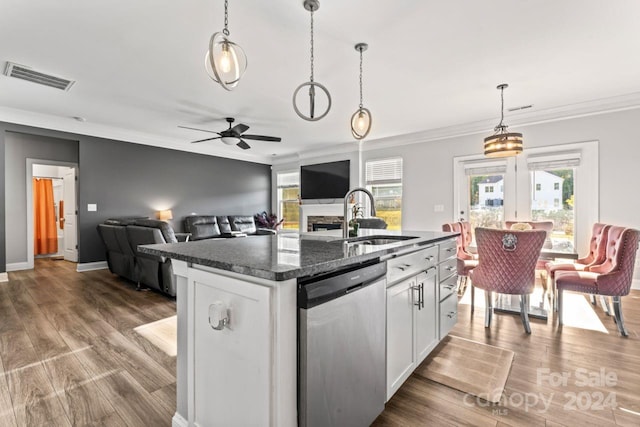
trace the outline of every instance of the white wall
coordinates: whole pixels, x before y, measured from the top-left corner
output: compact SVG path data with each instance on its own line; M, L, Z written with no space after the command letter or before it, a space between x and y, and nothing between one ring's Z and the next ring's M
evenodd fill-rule
M636 123L640 123L640 108L623 111L517 127L513 126L512 131L523 132L525 148L540 147L598 140L599 144L599 201L599 221L640 229L640 198L632 191L640 180L636 172L640 158L640 142ZM355 148L351 154L343 154L337 159L352 158L352 171L355 165L353 159L360 157L362 165L366 160L399 156L403 158L404 177L403 182L403 210L402 227L406 230L440 230L442 224L458 217L454 210L453 189L453 157L482 153L484 133L448 139L388 147L390 141L385 141L386 147L382 147L374 141L364 141L361 156ZM332 161L333 156L304 157L305 164ZM444 205L444 212L434 212L435 205ZM640 262L636 262L636 277L640 277ZM276 171L287 165L273 165ZM588 229L577 231L590 233L590 223ZM402 144L402 137L397 141ZM584 248L577 249L584 252Z

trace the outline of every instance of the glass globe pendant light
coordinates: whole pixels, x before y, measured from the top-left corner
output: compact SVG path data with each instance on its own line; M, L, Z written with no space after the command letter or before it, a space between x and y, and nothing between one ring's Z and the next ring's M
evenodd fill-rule
M523 135L520 133L511 133L507 132L508 125L503 124L504 116L504 89L508 88L508 84L501 84L496 87L501 91L501 119L499 124L494 129L495 133L492 135L484 139L484 155L491 158L516 156L523 151Z
M211 36L208 49L205 56L205 68L210 78L221 85L225 89L230 91L235 88L246 70L247 64L247 59L245 54L241 47L229 40L228 19L228 0L225 0L224 5L225 12L224 17L224 29L220 32L216 32Z
M294 92L293 97L293 106L296 113L300 118L309 121L317 121L325 117L331 109L331 96L327 88L321 84L314 81L314 19L314 11L319 9L319 0L304 0L303 5L306 10L310 12L311 19L310 24L310 65L311 71L310 76L310 80L298 86ZM309 111L308 115L302 112L298 107L296 102L298 94L304 88L308 88L309 106ZM316 105L317 101L316 90L317 89L326 96L326 110L320 114L316 114Z
M368 46L366 43L359 43L355 45L355 49L360 53L360 71L359 78L360 98L359 109L351 116L351 131L354 138L358 140L364 139L368 134L371 128L372 118L370 111L366 108L363 107L362 82L363 67L362 66L362 53L367 50Z

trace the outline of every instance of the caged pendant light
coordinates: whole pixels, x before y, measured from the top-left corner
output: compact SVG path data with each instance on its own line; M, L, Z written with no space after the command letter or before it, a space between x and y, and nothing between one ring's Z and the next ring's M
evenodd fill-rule
M494 129L495 133L492 135L484 139L484 155L487 157L504 157L515 156L519 154L523 151L523 137L521 133L511 133L507 132L508 125L503 124L504 116L504 89L508 88L508 84L501 84L496 87L501 91L501 119L499 124Z
M220 32L216 32L211 36L209 46L205 56L205 68L210 78L221 85L225 89L229 91L236 87L240 79L246 70L247 64L247 59L245 54L241 47L229 40L228 19L228 0L224 0L224 29Z
M359 43L355 45L356 52L357 50L360 55L360 69L359 80L360 98L359 109L351 116L351 131L354 138L358 140L364 139L368 134L371 128L372 118L370 111L366 108L363 107L362 82L363 67L362 66L362 53L367 50L368 46L366 43Z
M304 0L303 5L306 10L310 12L310 60L310 80L298 86L294 92L293 97L293 106L296 113L300 118L309 121L317 121L325 117L328 113L331 107L331 97L329 92L326 87L319 83L314 81L314 12L319 9L319 0ZM296 103L297 96L301 89L308 88L309 104L309 114L307 115L301 112ZM321 93L324 93L327 99L327 103L326 110L320 115L316 115L316 89L320 89Z

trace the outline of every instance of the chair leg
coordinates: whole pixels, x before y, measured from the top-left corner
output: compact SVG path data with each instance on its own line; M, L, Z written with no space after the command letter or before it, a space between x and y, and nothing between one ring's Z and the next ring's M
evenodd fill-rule
M608 297L603 295L600 295L600 302L604 311L607 316L611 316L612 312L611 308L609 304Z
M475 288L473 285L473 283L471 283L471 315L475 314L474 313L474 309L475 293Z
M557 287L555 281L555 277L553 280L552 278L553 294L553 308L555 312L558 312L558 292Z
M458 296L463 296L466 290L467 286L467 284L468 276L459 276L460 280L459 282L458 291L457 289Z
M485 326L486 328L490 327L493 311L493 296L491 291L485 290Z
M531 330L530 325L528 313L529 305L529 294L522 294L520 297L520 311L521 317L525 332L528 334L531 334Z
M559 326L563 324L563 292L562 290L558 290L556 291L557 295L556 297L557 309L557 314Z
M622 313L621 304L621 296L613 296L613 308L616 322L618 329L620 333L623 337L627 337L628 333L624 325L624 321Z
M596 298L594 294L590 294L590 300L591 304L595 306L596 304L597 306L596 299Z

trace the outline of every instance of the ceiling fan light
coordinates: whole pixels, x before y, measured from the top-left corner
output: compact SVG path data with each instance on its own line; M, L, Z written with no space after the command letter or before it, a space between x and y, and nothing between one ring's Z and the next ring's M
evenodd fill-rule
M236 145L240 140L240 139L230 136L224 136L220 138L222 142L227 145Z
M372 119L370 111L366 108L360 108L352 115L351 122L351 129L353 137L357 139L362 139L366 137L371 129Z
M236 87L241 77L243 76L247 66L247 59L245 54L241 47L231 41L222 32L217 32L212 35L209 48L205 56L205 68L210 78L221 85L227 90L231 90Z

